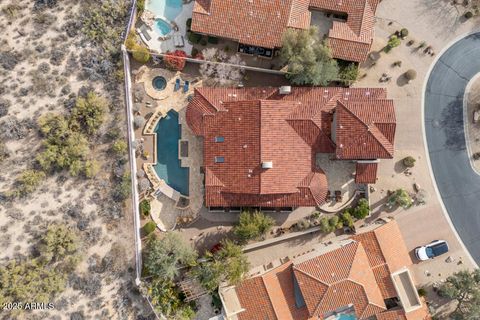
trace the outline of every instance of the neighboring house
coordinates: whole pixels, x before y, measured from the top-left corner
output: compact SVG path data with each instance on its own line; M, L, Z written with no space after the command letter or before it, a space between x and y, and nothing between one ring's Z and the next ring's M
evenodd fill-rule
M387 99L387 90L379 88L333 88L323 87L207 88L195 88L194 97L187 107L186 121L195 134L204 138L205 205L212 209L250 207L274 208L288 210L298 207L321 205L325 202L328 190L327 178L322 168L316 167L316 153L331 154L332 159L356 161L356 182L362 184L375 183L378 159L393 158L396 123L393 100Z
M328 38L333 57L349 61L362 62L366 60L373 41L374 33L375 13L379 0L238 0L196 0L193 11L191 30L195 32L229 39L239 43L239 51L269 57L273 56L274 49L281 47L283 34L287 28L300 29L310 28L312 11L320 11L337 17L328 32ZM257 49L248 46L258 47Z
M419 296L409 270L412 263L397 224L394 220L369 232L356 235L348 240L325 247L323 244L312 251L292 258L286 258L252 270L255 274L237 286L222 286L219 291L223 306L223 312L226 320L329 320L342 319L395 320L420 320L431 319L424 301Z

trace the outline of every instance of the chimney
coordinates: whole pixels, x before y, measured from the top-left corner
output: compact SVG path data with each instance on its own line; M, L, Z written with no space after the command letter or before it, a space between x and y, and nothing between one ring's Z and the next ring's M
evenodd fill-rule
M266 161L262 162L262 168L265 169L269 169L273 168L273 162L271 161Z
M291 92L291 86L281 86L279 89L279 94L284 95L290 94Z

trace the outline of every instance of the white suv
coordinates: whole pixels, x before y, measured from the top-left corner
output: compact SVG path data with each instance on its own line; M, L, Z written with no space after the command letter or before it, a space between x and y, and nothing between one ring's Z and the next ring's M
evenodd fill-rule
M435 240L430 243L424 246L419 247L415 248L415 254L418 259L423 261L427 260L432 259L449 251L448 243L444 240Z

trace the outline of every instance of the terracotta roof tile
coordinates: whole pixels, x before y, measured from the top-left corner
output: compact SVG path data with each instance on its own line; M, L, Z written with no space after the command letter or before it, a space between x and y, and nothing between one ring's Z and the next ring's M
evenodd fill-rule
M255 277L256 280L247 284L256 288L242 285L236 289L241 301L241 306L247 311L240 313L239 319L274 319L270 307L272 305L278 319L292 320L321 319L327 314L338 309L353 304L357 319L370 319L375 316L377 320L430 320L424 300L421 308L406 314L403 309L386 310L383 299L397 296L390 277L390 270L388 262L396 263L391 257L394 253L403 256L408 255L396 223L393 221L387 224L367 233L357 235L352 238L353 242L340 248L299 263L289 262L260 276ZM307 307L296 309L293 282L293 276L296 280ZM259 316L261 309L265 309L264 313Z
M377 173L378 163L365 163L357 162L356 165L355 183L360 184L371 184L376 183Z
M282 207L317 206L324 203L328 187L325 173L315 165L315 153L336 153L339 158L354 159L390 157L393 150L393 134L387 139L378 128L369 131L365 122L372 126L379 122L395 126L395 117L387 113L394 112L392 101L386 99L385 89L303 88L293 87L290 94L280 95L277 88L200 88L195 90L194 98L187 107L187 122L194 133L204 137L204 164L206 174L205 204L210 207L247 206ZM260 166L265 162L272 162L273 168L265 169ZM332 137L332 131L336 131L337 145ZM223 157L224 162L216 163L216 157ZM367 147L362 149L355 145L361 142ZM216 137L223 137L223 142L216 142ZM392 131L390 126L381 129ZM331 127L336 123L337 129Z
M262 278L260 277L255 277L243 281L236 289L237 295L241 305L249 307L246 310L238 315L239 320L276 320L277 318L266 288Z
M242 43L269 48L280 47L282 35L287 28L306 29L310 26L311 18L311 10L322 10L347 14L347 22L334 21L333 25L328 34L330 45L332 49L332 55L336 58L360 62L365 61L368 55L374 35L375 12L379 0L271 0L267 1L257 0L248 0L240 2L236 0L197 0L194 6L191 27L193 31L201 33L214 35L238 41Z

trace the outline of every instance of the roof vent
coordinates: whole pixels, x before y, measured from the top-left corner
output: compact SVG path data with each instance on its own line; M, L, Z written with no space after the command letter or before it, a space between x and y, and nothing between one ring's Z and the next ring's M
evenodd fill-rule
M245 144L241 147L244 149L245 149L249 146L246 144Z
M279 94L286 95L286 94L290 94L291 92L291 86L281 86L279 89Z
M242 120L241 117L238 117L238 121L241 121Z
M247 174L247 177L250 178L251 178L251 174Z
M269 169L273 168L273 162L271 161L266 161L262 162L262 168L265 169Z
M250 174L254 172L252 171L254 170L250 169L248 171Z
M366 96L370 96L370 91L366 91L365 94Z

